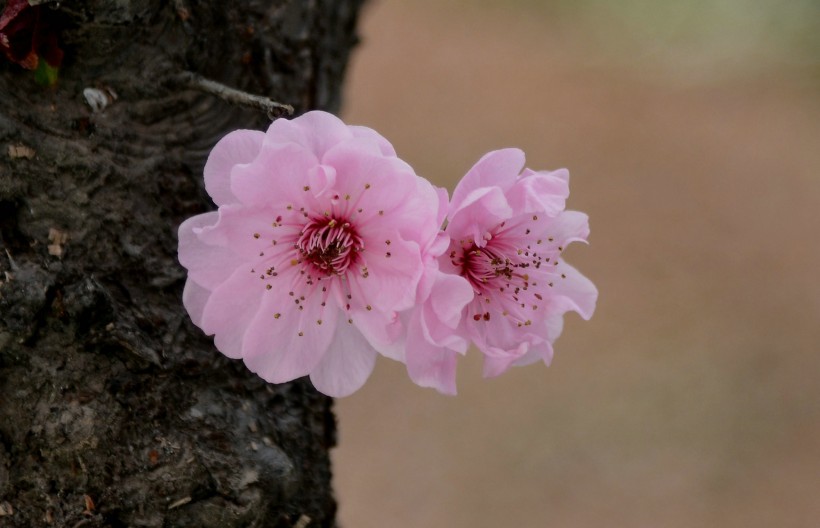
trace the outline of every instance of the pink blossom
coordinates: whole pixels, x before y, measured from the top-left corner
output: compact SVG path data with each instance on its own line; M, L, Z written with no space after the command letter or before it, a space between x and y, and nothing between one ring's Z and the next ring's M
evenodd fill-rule
M541 360L549 365L553 354L552 345L561 333L564 312L575 311L587 320L592 315L597 299L597 290L591 282L559 257L572 241L585 241L589 233L587 216L578 212L564 210L569 191L567 170L553 172L524 170L524 153L517 149L504 149L486 154L465 176L455 189L448 211L449 222L446 229L451 241L446 254L442 259L439 273L463 277L472 287L474 298L466 305L454 334L473 341L485 357L484 376L496 376L512 365L522 365ZM406 360L411 377L425 380L443 392L454 392L454 360L461 348L444 346L440 341L439 346L408 348Z
M361 387L371 372L378 352L394 357L404 329L398 313L414 306L431 245L439 237L440 194L398 157L389 142L370 128L348 126L330 114L316 111L291 120L278 119L265 132L241 130L228 134L213 148L204 170L206 188L219 209L187 220L179 228L179 260L189 271L183 301L194 323L213 336L217 348L230 358L241 358L250 369L269 382L281 383L309 374L315 388L330 396L346 396Z

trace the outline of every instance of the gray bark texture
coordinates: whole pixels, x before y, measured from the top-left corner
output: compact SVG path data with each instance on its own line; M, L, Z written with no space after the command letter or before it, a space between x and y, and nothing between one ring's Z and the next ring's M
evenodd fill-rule
M65 55L57 85L49 89L36 85L30 72L0 57L0 527L59 526L84 527L331 527L336 525L328 450L336 443L332 400L316 392L307 380L269 386L238 362L224 358L190 321L180 302L185 275L176 258L176 228L185 218L214 208L203 189L202 170L207 153L222 135L236 128L265 128L269 121L262 112L233 106L208 93L190 89L191 74L295 106L296 114L314 108L336 111L347 58L356 41L355 27L361 0L68 0L44 4L58 28ZM99 89L96 111L83 97L86 88Z

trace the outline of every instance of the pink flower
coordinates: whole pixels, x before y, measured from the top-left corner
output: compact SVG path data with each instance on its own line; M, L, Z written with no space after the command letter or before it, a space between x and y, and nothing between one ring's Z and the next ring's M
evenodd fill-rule
M463 312L455 334L473 341L485 357L484 374L489 377L500 374L512 365L522 365L541 360L549 364L553 354L552 345L561 332L564 312L577 311L585 320L592 316L597 298L597 290L591 282L559 257L562 252L572 241L585 241L589 233L587 216L582 213L564 210L569 191L567 171L535 172L524 168L524 153L517 149L506 149L487 153L467 174L455 189L448 211L449 222L446 229L451 241L448 251L442 260L440 272L464 277L475 294ZM457 347L408 348L406 360L411 377L417 378L424 372L424 379L443 392L454 391L454 364Z
M309 374L316 389L331 396L345 396L360 388L372 371L377 352L395 356L395 343L401 339L403 328L398 313L415 306L417 288L425 268L426 252L438 235L439 193L398 157L389 142L370 128L347 126L336 117L318 110L291 120L277 119L266 132L242 130L228 134L213 148L204 170L206 189L219 207L218 211L196 216L181 224L179 231L179 260L189 271L183 301L194 323L213 336L217 348L230 358L242 358L248 367L269 382L281 383Z

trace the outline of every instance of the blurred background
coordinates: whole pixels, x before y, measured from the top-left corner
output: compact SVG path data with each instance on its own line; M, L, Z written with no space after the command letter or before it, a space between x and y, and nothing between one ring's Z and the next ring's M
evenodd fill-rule
M565 256L600 287L599 307L591 322L570 314L552 366L534 365L483 381L479 354L473 350L459 365L459 397L448 397L412 385L401 365L384 359L361 391L337 403L341 442L335 452L335 484L344 528L647 527L820 527L820 5L817 1L663 0L478 0L371 0L361 24L362 44L355 54L346 88L345 120L379 129L420 174L449 189L485 151L508 146L523 147L533 169L569 168L572 175L569 207L591 215L591 245L570 247Z

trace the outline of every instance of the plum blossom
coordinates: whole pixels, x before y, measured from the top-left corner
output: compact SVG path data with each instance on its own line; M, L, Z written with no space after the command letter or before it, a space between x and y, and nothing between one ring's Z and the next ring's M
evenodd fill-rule
M517 149L505 149L488 153L475 164L456 187L449 205L446 232L450 240L449 248L441 259L439 272L466 279L474 293L461 314L449 343L426 341L424 346L407 347L406 360L411 378L447 393L454 392L455 378L454 362L464 340L470 339L484 355L484 374L488 377L499 375L511 366L543 361L549 365L553 355L552 345L561 333L564 313L574 310L585 319L591 318L597 299L597 290L589 280L560 258L561 253L572 241L586 241L589 233L587 216L583 213L564 210L569 191L568 172L564 169L551 172L524 169L524 153Z
M269 382L281 383L308 375L318 390L330 396L345 396L360 388L371 373L378 352L395 358L405 330L400 314L416 305L419 285L431 260L430 249L441 248L440 220L446 205L446 195L415 174L411 167L398 158L389 142L372 129L347 125L329 113L313 111L291 120L277 119L266 131L240 130L228 134L212 149L204 170L205 187L219 209L186 220L179 228L179 261L189 272L182 300L194 323L213 338L217 348L228 357L242 359L248 368Z

